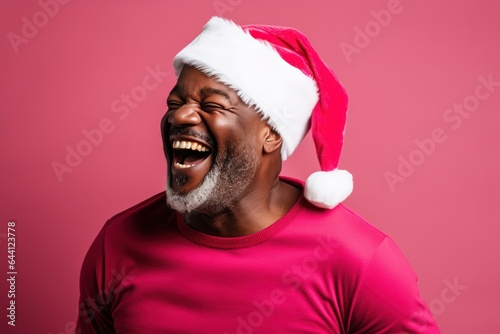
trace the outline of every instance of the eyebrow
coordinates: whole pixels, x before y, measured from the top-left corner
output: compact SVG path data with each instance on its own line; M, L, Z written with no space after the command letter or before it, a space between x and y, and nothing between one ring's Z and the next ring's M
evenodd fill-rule
M204 97L215 94L223 97L229 101L231 101L229 94L219 89L207 87L205 87L200 90L200 94L203 98ZM169 96L172 94L180 94L180 87L176 85L176 87L175 85L171 91L170 90Z
M231 101L230 95L223 91L218 89L205 87L200 90L200 94L203 96L207 96L209 95L216 94L222 96L229 101Z

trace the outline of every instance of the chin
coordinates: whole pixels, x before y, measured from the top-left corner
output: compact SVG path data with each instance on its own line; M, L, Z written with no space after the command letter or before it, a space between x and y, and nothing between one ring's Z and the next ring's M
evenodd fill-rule
M187 184L179 186L174 186L173 184L177 183L179 175L174 175L172 180L167 180L166 194L167 196L167 204L172 208L180 212L185 213L194 211L198 211L203 213L214 210L209 208L214 206L213 203L220 202L221 198L218 198L215 190L219 181L220 173L218 168L214 166L205 176L202 180L197 183L193 182L193 180L187 180ZM185 176L179 176L182 178Z

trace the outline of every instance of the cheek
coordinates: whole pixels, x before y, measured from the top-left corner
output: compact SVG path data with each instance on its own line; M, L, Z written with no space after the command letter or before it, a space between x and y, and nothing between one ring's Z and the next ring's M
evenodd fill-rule
M217 145L217 162L220 162L228 156L238 155L238 151L244 150L246 152L251 152L255 151L255 154L260 154L262 150L262 138L261 138L263 126L268 126L263 122L258 114L254 113L243 117L237 114L225 115L214 115L205 119L208 128ZM236 152L229 152L234 150Z
M167 120L168 120L168 113L165 113L160 122L160 130L164 147L168 142L169 124Z

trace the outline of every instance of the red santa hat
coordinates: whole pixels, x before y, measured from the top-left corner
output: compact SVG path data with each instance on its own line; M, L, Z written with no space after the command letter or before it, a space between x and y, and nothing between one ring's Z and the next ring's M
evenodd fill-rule
M174 69L178 77L184 64L190 65L234 89L243 101L249 105L253 105L268 123L282 138L281 156L284 161L291 155L311 128L317 155L322 171L316 172L309 176L305 184L304 194L308 201L321 208L333 208L349 196L353 189L352 175L347 171L337 169L343 142L348 100L346 92L334 74L322 60L304 35L295 29L283 27L255 25L241 27L229 20L218 17L212 17L205 26L201 34L174 57Z

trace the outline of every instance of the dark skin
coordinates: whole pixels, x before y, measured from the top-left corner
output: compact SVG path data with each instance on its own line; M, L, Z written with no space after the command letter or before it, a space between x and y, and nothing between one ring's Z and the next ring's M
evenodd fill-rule
M185 65L174 88L167 99L169 109L162 120L162 134L168 163L170 187L177 192L185 194L197 187L211 168L217 154L223 153L230 143L245 143L254 151L258 160L257 170L250 183L232 205L216 215L209 215L194 211L186 214L185 219L191 227L207 234L225 237L234 237L247 235L258 232L272 224L287 213L300 197L301 190L279 180L282 164L280 152L282 139L261 117L254 108L245 104L234 90L197 70L193 67ZM171 146L174 140L182 140L200 143L210 147L211 154L202 162L191 168L177 168L173 163ZM210 141L186 135L171 135L172 129L185 128L191 129L211 139ZM188 181L182 185L172 181L172 175L185 176ZM214 144L209 146L209 142Z

